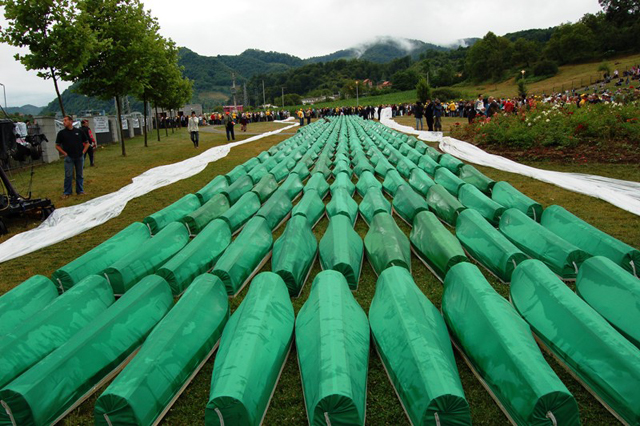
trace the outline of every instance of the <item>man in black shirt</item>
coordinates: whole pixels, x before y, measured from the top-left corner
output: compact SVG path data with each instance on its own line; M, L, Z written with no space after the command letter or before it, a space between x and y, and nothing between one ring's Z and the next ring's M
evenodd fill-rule
M73 128L73 121L72 117L67 115L63 119L64 129L58 132L56 140L56 148L64 159L64 163L65 173L63 199L72 194L72 185L74 169L76 174L76 193L79 195L84 195L83 184L83 169L84 155L89 147L89 142L86 134L79 129Z

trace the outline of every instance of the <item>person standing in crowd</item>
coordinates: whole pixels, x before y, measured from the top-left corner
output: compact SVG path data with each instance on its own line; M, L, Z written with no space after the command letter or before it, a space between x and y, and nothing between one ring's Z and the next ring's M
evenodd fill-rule
M297 112L297 113L299 120L301 128L303 125L304 127L304 114L301 108Z
M419 101L418 100L416 104L414 107L414 114L416 121L416 130L422 130L424 129L423 124L423 119L424 109L423 104Z
M311 122L311 117L312 113L310 108L308 108L305 112L305 116L308 126Z
M199 144L199 121L194 111L192 111L191 116L188 122L188 130L190 133L191 141L193 142L194 148L198 148Z
M246 133L248 121L247 117L245 113L244 112L241 116L240 122L241 126L241 131Z
M468 120L468 122L470 125L473 121L476 115L476 110L475 112L474 104L470 101L468 101L465 105L465 110L464 110Z
M441 119L443 115L444 111L444 109L439 99L435 99L434 111L434 115L435 119L434 124L434 130L437 131L442 131L442 128Z
M73 175L75 170L76 190L77 195L84 195L83 182L83 167L84 161L83 156L89 147L89 142L84 132L73 127L73 120L71 116L66 115L63 120L64 128L58 132L56 139L56 148L64 159L64 166L65 172L63 198L68 198L72 193L72 189Z
M426 118L428 129L428 131L433 131L434 129L434 105L429 98L426 103L426 107L424 109L424 114Z
M485 114L485 107L484 103L483 96L482 94L479 94L478 98L475 102L474 107L476 114L476 116Z
M233 140L235 140L234 127L235 123L236 124L231 116L228 111L226 112L225 113L224 122L226 133L227 139L228 141Z
M489 97L488 101L487 116L491 118L495 115L500 111L500 107L493 97Z
M81 126L80 130L84 133L89 143L89 147L84 155L85 162L88 154L90 161L90 166L93 167L94 165L94 154L97 149L97 144L89 126L89 121L85 119L81 121Z

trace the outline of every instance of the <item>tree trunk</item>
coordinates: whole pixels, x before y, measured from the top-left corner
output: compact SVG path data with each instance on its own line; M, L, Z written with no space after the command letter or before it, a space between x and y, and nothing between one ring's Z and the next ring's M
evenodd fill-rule
M66 115L63 103L59 89L56 76L55 71L53 67L50 68L50 69L55 88L55 89L59 103L60 109L63 117Z
M126 156L126 153L124 139L122 131L122 122L121 111L120 96L116 94L115 100L116 98L116 112L117 118L116 116L118 138L119 138L121 144L122 152L122 156Z
M160 141L160 129L159 124L160 126L160 122L157 105L155 107L156 117L156 121L157 137L159 143Z
M143 94L143 100L144 106L143 108L144 112L144 116L143 121L144 125L143 129L144 135L144 146L148 148L147 138L148 140L147 129L147 107L146 94Z

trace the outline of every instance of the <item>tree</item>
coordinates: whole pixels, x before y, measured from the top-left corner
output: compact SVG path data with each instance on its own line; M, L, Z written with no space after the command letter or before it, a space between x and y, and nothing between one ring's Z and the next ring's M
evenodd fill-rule
M527 95L527 87L526 87L524 79L520 79L518 82L518 95L523 99L525 99Z
M593 57L597 47L597 41L595 35L589 27L583 23L580 22L575 24L568 24L560 25L553 34L546 46L545 55L549 58L561 64L570 63L575 63L587 60Z
M410 68L405 70L394 73L391 80L395 89L400 90L410 90L416 87L419 80L419 75L415 70Z
M619 24L631 23L639 19L640 19L640 1L636 0L599 0L599 3L605 12L607 18Z
M27 70L38 70L38 77L53 80L56 93L63 116L65 111L57 80L72 81L87 62L94 46L95 38L84 20L80 18L69 0L0 0L0 6L5 8L5 18L9 21L7 27L0 29L0 41L18 47L25 47L29 48L29 53L22 55L16 53L15 58L21 62Z
M470 49L466 58L466 67L468 76L475 81L482 81L492 79L495 81L501 78L504 74L506 69L509 69L512 65L512 57L513 47L511 42L507 38L497 36L490 31L483 39L476 42Z
M431 98L431 89L427 82L427 81L424 77L419 80L417 85L416 86L416 90L417 98L420 102L424 103L429 99Z
M78 91L88 96L93 96L103 99L115 98L118 134L122 149L122 155L127 156L122 131L121 98L125 95L142 92L146 72L145 61L148 57L149 45L148 41L149 33L156 27L155 21L144 9L140 0L85 0L79 4L82 16L95 36L99 47L94 49L85 67L79 75Z
M518 38L513 45L513 57L512 57L514 65L523 65L526 67L530 67L533 63L537 62L540 56L540 50L537 43L533 41L529 41L523 38Z

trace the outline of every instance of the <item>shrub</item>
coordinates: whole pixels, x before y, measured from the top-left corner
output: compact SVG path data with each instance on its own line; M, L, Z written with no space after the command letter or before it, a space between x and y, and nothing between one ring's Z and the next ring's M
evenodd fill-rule
M460 91L446 87L441 88L432 89L432 97L433 99L437 98L443 101L448 101L456 99L460 99L464 97L462 95Z
M551 60L543 60L536 63L533 68L533 74L536 76L543 76L550 77L556 75L558 71L558 66L556 62Z

